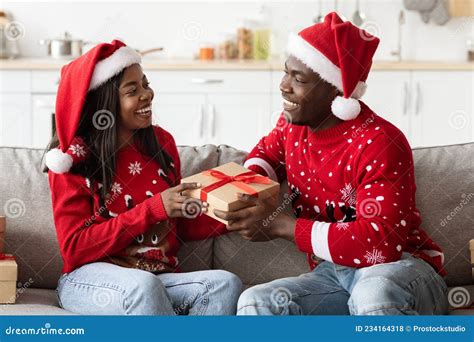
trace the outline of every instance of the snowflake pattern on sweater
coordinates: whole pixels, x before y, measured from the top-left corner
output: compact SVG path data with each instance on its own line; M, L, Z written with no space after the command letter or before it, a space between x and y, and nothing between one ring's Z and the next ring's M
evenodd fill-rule
M295 241L300 250L307 253L310 265L313 269L320 259L351 267L365 267L399 260L403 252L408 252L428 262L441 274L446 274L443 268L444 256L439 246L431 240L421 227L420 215L415 202L415 184L412 151L406 139L400 130L371 111L369 107L361 102L362 113L354 120L343 122L329 129L314 132L308 127L286 123L283 114L270 134L262 138L246 159L245 167L281 182L287 180L294 212L296 216Z

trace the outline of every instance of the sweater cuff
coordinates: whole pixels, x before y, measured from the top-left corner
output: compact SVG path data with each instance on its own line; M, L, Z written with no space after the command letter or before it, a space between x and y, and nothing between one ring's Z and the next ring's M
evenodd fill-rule
M155 221L163 221L169 219L169 218L164 207L164 205L161 197L161 193L158 195L153 196L149 199L149 203L150 209Z
M268 177L268 175L266 171L261 167L257 165L251 165L247 168L250 170L261 175Z
M312 232L314 221L305 219L296 219L295 236L295 241L297 246L300 251L307 253L313 253L313 248L311 239L312 235Z

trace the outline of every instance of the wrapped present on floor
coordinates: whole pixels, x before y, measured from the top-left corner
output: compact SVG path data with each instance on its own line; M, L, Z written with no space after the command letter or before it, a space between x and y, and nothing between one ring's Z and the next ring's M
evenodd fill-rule
M5 244L5 239L6 221L6 217L4 216L0 216L0 253L3 253Z
M17 268L17 264L13 255L0 253L0 304L11 304L15 303L16 297Z
M278 196L280 187L279 183L260 175L241 166L236 163L231 162L189 177L183 178L181 182L186 183L194 182L201 183L201 188L190 190L184 193L195 199L199 199L209 204L207 215L227 225L226 221L216 217L213 212L216 209L224 211L234 211L249 206L249 204L239 200L236 193L245 193L263 199L270 197ZM184 210L192 215L197 210L191 201L185 205Z

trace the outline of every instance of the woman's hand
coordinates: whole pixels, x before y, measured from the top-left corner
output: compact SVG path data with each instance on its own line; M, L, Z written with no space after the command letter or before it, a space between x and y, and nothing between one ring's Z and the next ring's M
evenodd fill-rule
M201 187L201 184L197 183L183 183L161 192L162 201L166 212L169 218L194 218L207 211L208 204L197 199L182 195L182 191L196 189Z

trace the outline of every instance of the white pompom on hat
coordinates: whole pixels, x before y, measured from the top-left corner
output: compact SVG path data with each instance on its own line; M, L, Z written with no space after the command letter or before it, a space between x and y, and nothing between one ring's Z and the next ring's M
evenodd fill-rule
M337 96L332 103L331 109L334 115L343 120L353 120L359 115L361 108L358 99L362 97L366 89L366 82L372 63L372 58L379 43L379 39L360 29L349 22L345 22L333 11L327 15L322 23L318 23L304 29L297 34L290 36L287 48L287 52L300 60L323 79L334 86L343 93L343 96Z

